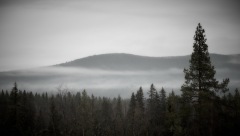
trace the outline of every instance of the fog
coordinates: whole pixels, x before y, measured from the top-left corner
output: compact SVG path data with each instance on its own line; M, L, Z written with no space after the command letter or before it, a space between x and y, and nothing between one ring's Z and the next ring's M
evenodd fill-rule
M5 72L0 72L0 89L9 90L13 87L13 83L16 81L19 89L36 92L58 92L59 87L72 92L82 91L86 89L88 93L100 96L116 97L117 95L121 95L123 97L129 97L131 93L137 90L142 86L145 94L149 89L151 84L154 84L159 91L163 87L168 92L173 90L179 95L181 86L184 82L184 76L183 69L189 67L189 56L167 57L158 58L154 57L146 57L127 54L106 54L104 55L92 56L52 66L22 70ZM239 74L240 63L238 65L239 55L222 55L212 54L211 56L213 65L216 71L216 79L221 82L225 77L230 79L229 89L232 91L239 87L240 81L240 72Z
M129 97L131 93L139 89L142 85L145 95L149 89L151 84L153 83L159 91L163 87L167 92L171 92L173 90L179 95L181 86L184 82L184 76L183 69L172 68L165 70L148 70L135 71L131 70L127 71L113 70L91 69L71 67L45 67L43 68L38 68L30 70L18 71L5 73L1 73L0 80L0 85L1 89L8 90L12 88L14 82L16 81L19 89L24 90L36 92L46 92L44 91L56 92L60 90L65 90L72 92L83 91L85 88L89 94L93 93L95 95L100 96L115 97L120 94L123 97ZM231 71L227 69L218 69L216 76L220 81L227 75L231 75ZM231 76L231 81L229 86L233 87L237 86L240 82L239 78L239 74L235 74Z
M30 70L18 71L7 73L2 73L0 78L2 78L0 84L2 89L11 89L15 81L18 83L19 89L24 90L22 89L29 90L36 92L51 91L57 91L60 86L70 91L76 92L85 89L90 93L101 95L109 96L116 95L128 96L132 91L136 91L141 85L146 92L152 83L159 89L163 87L170 90L179 88L183 82L183 73L181 69L173 68L166 70L159 71L155 70L149 71L124 71L93 69L80 68L68 67L44 67Z

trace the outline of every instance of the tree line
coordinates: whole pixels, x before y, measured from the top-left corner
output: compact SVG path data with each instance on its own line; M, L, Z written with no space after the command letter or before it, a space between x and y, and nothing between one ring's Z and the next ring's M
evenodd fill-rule
M147 91L147 95L145 97L141 86L137 91L132 93L129 99L122 99L120 95L116 98L98 97L93 95L89 95L86 90L79 92L73 93L66 91L59 91L56 95L51 95L47 93L36 93L34 94L30 91L23 91L19 90L16 82L11 91L2 91L0 95L0 134L10 136L73 136L77 135L84 136L208 136L231 135L239 134L240 122L240 95L237 88L234 93L229 93L228 84L230 79L225 79L221 82L217 81L215 77L216 72L214 66L212 66L208 51L208 45L206 44L205 31L199 23L194 34L193 52L191 56L189 68L184 70L185 80L180 90L182 94L176 95L173 91L167 95L164 88L158 89L152 84Z
M217 97L212 103L208 103L202 106L201 121L194 117L198 114L194 107L190 103L186 103L186 99L182 96L176 95L173 90L167 97L165 89L163 87L159 92L152 83L149 90L147 99L144 97L142 88L141 88L131 95L130 99L123 99L119 96L116 98L96 97L93 95L88 95L86 91L78 92L77 93L63 92L49 96L47 92L42 94L29 92L18 90L16 84L10 92L6 91L2 91L0 95L0 133L9 136L40 136L44 135L48 136L73 136L77 135L86 136L159 136L157 135L172 136L201 135L200 130L210 135L234 135L239 131L240 123L240 95L238 89L236 89L234 94L229 93L221 97ZM197 129L199 126L201 129Z

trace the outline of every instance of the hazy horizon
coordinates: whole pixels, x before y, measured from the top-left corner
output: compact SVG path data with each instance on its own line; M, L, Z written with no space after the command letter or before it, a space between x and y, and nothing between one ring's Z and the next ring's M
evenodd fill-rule
M16 69L7 69L0 71L1 72L19 71L20 70L28 70L40 68L46 68L46 67L58 65L71 62L74 61L86 58L96 56L106 55L115 54L122 54L131 55L145 57L160 58L176 57L189 56L191 56L191 54L182 55L176 56L172 55L174 56L150 56L144 55L134 54L121 52L119 53L111 53L99 54L95 54L87 56L84 56L80 58L77 58L63 62L58 63L54 64L44 65L39 66L31 67ZM209 54L225 55L240 55L240 53L228 54L227 54L211 53Z
M58 65L16 71L0 72L0 83L1 89L6 90L12 88L14 82L17 82L20 90L30 90L34 92L55 91L58 86L62 85L69 91L73 91L73 92L85 89L91 93L102 96L115 96L119 94L123 97L126 97L130 95L131 91L137 90L141 85L146 93L152 83L159 88L164 87L168 93L173 89L178 95L181 86L184 82L184 74L183 69L188 67L190 56L166 57L148 57L125 54L105 54L92 56L65 63ZM240 55L224 55L210 54L212 64L216 70L216 79L220 81L225 78L230 78L229 89L232 91L237 88L240 82L240 76L238 71L240 67Z

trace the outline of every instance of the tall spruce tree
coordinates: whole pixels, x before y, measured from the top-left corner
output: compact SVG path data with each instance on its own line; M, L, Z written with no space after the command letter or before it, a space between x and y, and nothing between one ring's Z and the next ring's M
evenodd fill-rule
M137 92L136 96L137 106L139 109L142 115L143 113L144 115L145 110L144 103L144 96L143 91L141 86Z
M8 117L7 121L6 126L8 126L9 130L8 130L10 133L10 135L21 135L20 131L18 125L19 127L19 114L18 116L19 110L19 109L20 93L19 89L18 91L17 83L15 82L11 92L10 93L10 101Z
M147 103L147 116L148 124L149 122L148 128L147 130L149 135L155 135L159 134L161 130L160 126L161 122L160 119L160 115L159 115L161 111L160 101L160 97L158 93L153 84L152 84L149 91L148 92L149 98L148 96Z
M147 135L145 134L146 128L146 124L145 111L144 100L144 96L143 92L142 87L140 87L136 94L136 125L137 123L136 128L136 132L138 136Z
M128 135L131 136L135 136L136 131L135 133L136 121L136 116L135 118L136 114L136 98L134 93L132 93L129 105L128 114L127 113L128 125L129 125L128 130Z
M160 100L161 106L161 110L164 111L166 110L166 100L167 102L166 97L166 92L164 88L162 86L162 88L160 92Z
M166 119L166 111L167 103L166 92L164 88L162 86L162 88L159 93L159 99L160 97L159 103L160 101L159 110L159 117L160 127L161 133L165 133L163 132L166 131L167 128L165 127L166 121L165 123Z
M114 124L115 126L114 127L115 131L114 129L114 135L119 136L123 136L124 134L123 135L124 129L124 119L122 105L122 97L121 99L120 94L117 99L117 102L115 107Z
M193 52L191 56L189 69L184 69L185 77L185 84L183 84L182 89L181 89L184 95L185 96L192 101L199 102L201 101L201 97L202 95L206 95L210 96L210 94L215 93L221 90L224 92L228 90L227 88L228 82L229 84L229 79L224 79L222 83L220 83L216 80L215 75L216 72L214 66L212 66L209 53L208 50L208 45L206 44L205 31L202 27L200 23L199 23L196 29L195 35L194 37Z
M213 111L214 105L214 101L217 97L217 93L221 90L223 92L227 92L227 86L229 82L229 79L224 79L222 83L220 83L216 80L215 75L216 72L214 67L211 63L210 56L208 50L208 45L206 44L205 31L202 27L200 22L197 27L195 32L193 48L193 52L190 59L190 65L189 69L184 69L185 77L185 83L183 84L181 89L182 93L182 97L184 101L192 106L192 110L190 114L191 117L189 118L192 122L191 129L189 129L191 135L213 135L214 129L214 109Z

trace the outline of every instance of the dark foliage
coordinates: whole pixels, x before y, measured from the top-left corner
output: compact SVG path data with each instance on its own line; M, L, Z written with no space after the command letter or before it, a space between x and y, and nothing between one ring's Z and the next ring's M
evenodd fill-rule
M172 135L177 136L190 135L188 134L198 135L199 131L192 128L202 124L192 124L192 122L185 119L193 118L189 111L192 111L192 105L188 106L182 102L182 97L174 94L173 92L166 96L163 88L161 89L160 94L156 93L152 100L148 96L148 99L144 99L142 87L137 92L132 94L130 101L128 99L122 100L121 97L110 99L111 98L89 96L86 91L75 93L68 92L50 96L46 93L33 95L32 92L28 92L15 89L9 92L4 90L0 94L0 131L2 136L27 136L25 135L34 136L46 135L53 136L67 135L72 136L76 135L89 136L113 136L111 135L120 136L147 136L163 135L170 136ZM214 119L213 122L214 126L201 126L204 131L211 129L215 130L213 135L233 135L239 131L240 123L240 97L238 89L236 89L234 94L226 94L214 100L214 107L208 111ZM152 84L151 90L156 90ZM203 108L208 108L207 104L206 107L200 107Z

